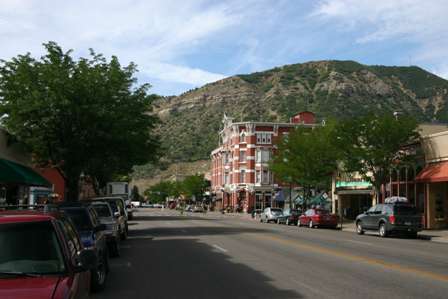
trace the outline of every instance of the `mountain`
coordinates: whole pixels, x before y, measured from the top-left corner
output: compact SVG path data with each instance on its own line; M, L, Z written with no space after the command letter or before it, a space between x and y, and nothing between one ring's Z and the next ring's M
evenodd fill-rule
M318 118L344 118L371 112L385 113L396 111L412 115L421 121L448 121L448 81L415 66L406 67L384 66L370 66L351 61L317 61L300 64L287 65L269 70L246 75L236 75L187 92L179 96L161 98L155 104L154 111L158 114L162 121L159 131L168 161L194 161L208 158L210 153L218 145L218 134L224 112L238 120L273 121L288 121L289 117L305 109L314 112Z

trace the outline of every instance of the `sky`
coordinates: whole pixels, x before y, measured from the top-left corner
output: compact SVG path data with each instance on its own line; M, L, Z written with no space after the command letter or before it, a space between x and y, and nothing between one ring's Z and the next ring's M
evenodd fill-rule
M0 59L8 59L29 52L37 58L44 53L42 42L55 41L66 50L73 49L75 57L86 57L90 48L109 57L115 54L123 65L133 62L138 65L138 84L148 83L152 85L151 92L163 95L177 95L190 89L234 75L266 70L281 65L328 59L353 60L366 64L397 65L417 65L442 77L448 77L448 0L226 0L9 0L0 0Z

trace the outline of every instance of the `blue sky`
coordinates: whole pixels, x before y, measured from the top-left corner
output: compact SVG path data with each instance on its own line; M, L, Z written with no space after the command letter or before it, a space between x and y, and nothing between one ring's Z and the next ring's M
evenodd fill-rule
M107 56L117 55L122 63L135 62L139 67L138 83L150 83L153 87L152 92L164 95L173 95L232 75L264 70L277 66L314 60L337 59L355 60L367 64L400 65L417 65L448 79L448 0L227 0L75 0L0 0L0 59L6 59L28 52L39 57L43 51L41 44L49 40L56 41L65 49L73 49L76 56L86 56L90 47Z

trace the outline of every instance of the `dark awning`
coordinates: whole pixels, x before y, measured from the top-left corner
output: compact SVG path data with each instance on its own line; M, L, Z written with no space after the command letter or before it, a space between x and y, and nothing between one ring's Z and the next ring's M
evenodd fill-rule
M0 159L0 184L17 184L35 186L42 186L51 187L52 184L43 177L36 172L30 168L20 164L10 161L11 160Z
M444 162L441 162L427 165L417 176L415 180L421 182L448 182L448 161Z

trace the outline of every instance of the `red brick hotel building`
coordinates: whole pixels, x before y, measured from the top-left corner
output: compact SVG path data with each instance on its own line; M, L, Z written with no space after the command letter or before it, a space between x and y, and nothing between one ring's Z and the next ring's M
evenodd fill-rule
M211 183L212 194L216 197L216 208L229 208L233 210L251 211L254 207L260 209L270 206L278 206L279 204L275 198L275 191L283 187L280 182L276 181L268 166L270 161L276 150L276 143L293 129L298 126L315 127L315 115L311 112L306 111L298 114L291 118L289 123L255 122L233 122L233 119L225 116L223 120L224 128L219 134L220 146L211 152L211 174L212 178Z

